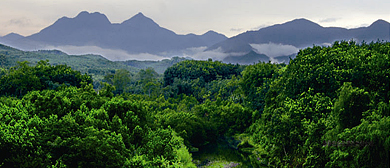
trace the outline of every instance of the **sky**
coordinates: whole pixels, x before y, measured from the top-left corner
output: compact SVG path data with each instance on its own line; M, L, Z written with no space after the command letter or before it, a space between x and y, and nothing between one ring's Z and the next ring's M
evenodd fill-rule
M390 0L269 0L0 0L0 37L12 32L27 36L33 34L52 24L58 19L64 16L72 18L82 11L95 12L99 12L105 14L112 23L120 23L141 12L146 16L152 19L162 27L169 29L179 34L186 34L190 33L201 34L211 30L224 34L229 37L234 36L249 30L256 30L270 25L279 24L299 18L305 18L317 23L325 27L337 27L352 28L368 26L379 18L390 22Z

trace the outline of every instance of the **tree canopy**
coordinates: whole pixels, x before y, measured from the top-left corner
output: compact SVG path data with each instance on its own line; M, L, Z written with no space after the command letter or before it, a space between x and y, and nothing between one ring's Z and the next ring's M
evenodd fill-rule
M390 77L390 43L382 42L356 44L352 41L341 41L329 46L315 46L300 50L296 57L288 65L262 62L246 66L227 64L213 60L204 61L188 60L180 62L167 69L162 76L152 68L147 68L134 73L122 68L105 72L100 82L93 81L91 76L77 71L66 65L51 65L45 60L31 66L28 62L20 62L13 67L1 67L0 75L0 166L7 167L198 167L204 166L279 167L389 167L390 159ZM212 145L218 146L222 143L246 159L232 160L222 157L199 160L193 155ZM8 57L0 54L0 65L7 62ZM220 159L227 161L219 164Z

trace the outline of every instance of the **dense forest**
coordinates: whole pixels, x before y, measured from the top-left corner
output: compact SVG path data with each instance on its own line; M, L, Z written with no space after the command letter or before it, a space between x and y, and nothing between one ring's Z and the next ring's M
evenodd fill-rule
M382 42L357 44L352 41L348 42L342 41L329 46L315 46L300 50L295 59L290 60L289 65L262 62L252 65L227 64L210 59L206 61L182 60L165 70L163 74L159 74L152 67L134 71L127 68L107 69L95 67L96 71L102 72L99 78L93 77L88 70L81 72L65 64L55 64L42 60L31 65L20 57L23 53L2 46L0 54L0 128L0 167L7 167L389 167L390 159L390 43ZM211 145L224 143L243 157L242 161L236 160L209 158L205 160L194 159L195 155ZM19 62L13 61L12 53L16 54Z

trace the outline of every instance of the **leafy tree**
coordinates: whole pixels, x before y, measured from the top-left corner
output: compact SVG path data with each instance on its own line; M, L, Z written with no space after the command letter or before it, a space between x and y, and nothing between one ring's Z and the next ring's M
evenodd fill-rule
M159 92L161 84L158 80L158 73L152 68L148 68L144 70L140 70L138 74L139 76L139 85L140 83L143 87L144 93L146 93L150 98L152 93L155 93L155 97L159 95Z
M55 89L62 85L81 87L83 82L89 84L93 83L91 77L87 75L81 75L81 73L73 70L69 67L65 65L59 65L53 66L49 65L47 61L40 61L36 66L32 67L28 66L28 62L20 62L17 66L10 68L9 72L8 72L0 78L0 94L8 96L18 96L20 97L26 94L27 92L35 90Z
M367 111L369 109L370 103L370 98L369 94L362 89L354 88L351 85L351 83L344 83L342 87L340 88L338 100L335 103L334 112L335 118L339 120L338 121L339 126L341 129L350 128L354 127L360 124L360 120L361 120L363 116L363 112Z
M197 79L202 77L205 82L207 83L213 80L220 78L224 79L227 78L231 78L232 75L238 76L242 70L242 68L240 65L226 64L216 61L202 61L189 60L183 61L178 63L167 69L164 73L164 86L171 85L174 81L175 78L186 80L190 80Z
M247 66L242 73L242 77L239 84L244 93L246 97L246 103L254 109L259 111L260 113L264 110L266 93L268 92L271 82L278 78L282 71L282 67L285 65L281 65L269 63L258 63L256 64Z
M105 81L106 81L110 84L111 84L116 88L115 93L115 94L119 94L123 93L127 91L130 84L130 72L124 69L120 69L116 71L114 75L106 75L105 77Z

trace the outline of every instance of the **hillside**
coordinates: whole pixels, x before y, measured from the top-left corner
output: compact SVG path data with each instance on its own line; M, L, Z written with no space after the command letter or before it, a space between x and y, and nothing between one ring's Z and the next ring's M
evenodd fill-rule
M254 64L260 62L266 62L270 61L270 58L263 54L259 54L253 51L252 51L247 54L242 56L229 56L223 59L223 62L230 63L235 63L248 65L246 64Z
M166 59L159 61L140 61L136 60L120 61L120 63L140 69L142 69L153 68L157 73L161 74L165 73L164 72L167 68L172 66L177 63L188 59L180 57L179 57L174 57L170 59Z
M179 62L183 61L188 59L178 57L174 57L170 59L166 59L159 61L139 61L135 60L123 61L111 61L99 55L94 55L90 54L86 55L69 55L61 51L57 50L50 50L28 51L23 51L4 45L0 44L0 67L9 67L17 65L17 62L28 61L32 65L34 65L41 60L48 60L51 65L60 65L65 64L82 73L86 73L92 76L94 81L98 83L98 82L102 81L104 76L110 74L114 74L116 70L123 69L128 71L134 74L138 73L141 69L145 69L150 68L154 69L157 73L162 74L169 67Z
M61 51L57 50L50 50L28 51L23 51L10 47L0 44L0 58L1 60L0 65L3 67L7 67L16 66L17 62L28 61L32 65L34 65L41 60L48 60L50 64L55 65L65 64L78 71L92 75L94 80L98 80L102 79L104 75L111 73L115 73L115 70L120 69L125 69L133 73L139 72L139 69L131 66L128 66L122 63L118 62L114 62L110 61L103 57L98 55L82 55L78 56L74 55L69 55Z
M118 70L104 78L107 82L100 89L93 90L91 77L63 65L51 65L44 61L32 66L22 63L8 69L1 69L0 74L0 165L7 167L181 167L204 167L389 167L390 155L389 151L390 127L390 59L389 55L390 43L380 42L365 44L343 41L334 43L330 46L315 46L301 50L288 65L262 62L246 66L209 60L205 61L191 60L182 61L168 68L162 77L151 69L141 70L135 76L124 70ZM65 57L61 51L39 51L40 55L44 53ZM21 51L0 45L0 52L19 52ZM22 55L32 55L37 53L23 52Z

